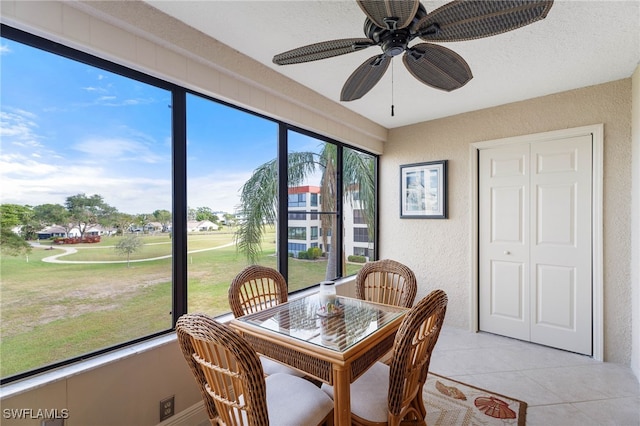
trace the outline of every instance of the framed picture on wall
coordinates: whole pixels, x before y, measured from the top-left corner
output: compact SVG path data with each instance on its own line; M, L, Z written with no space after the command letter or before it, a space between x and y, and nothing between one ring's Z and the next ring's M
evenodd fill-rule
M400 203L400 218L406 218L447 219L447 160L438 161L410 164L400 166Z

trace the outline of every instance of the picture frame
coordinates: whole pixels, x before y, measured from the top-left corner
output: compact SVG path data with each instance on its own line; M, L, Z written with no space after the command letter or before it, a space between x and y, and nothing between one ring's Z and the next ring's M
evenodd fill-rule
M400 218L421 219L447 219L447 160L409 164L400 166Z

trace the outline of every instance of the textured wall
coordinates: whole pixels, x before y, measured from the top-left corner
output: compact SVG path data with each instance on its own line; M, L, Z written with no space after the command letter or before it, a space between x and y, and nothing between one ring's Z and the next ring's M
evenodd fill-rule
M631 367L634 371L636 376L640 378L640 64L636 69L632 77L632 157L633 161L632 170L633 175L632 180L633 184L632 193L632 248L631 275L633 295L632 304L632 320L633 324L632 328L633 344Z
M604 84L390 130L380 168L381 177L380 236L381 257L398 259L415 270L420 285L418 296L424 296L433 288L442 288L451 296L446 320L449 325L466 328L470 327L470 184L469 143L604 123L604 334L605 360L629 365L631 353L631 237L631 78ZM402 164L449 159L449 220L399 219L399 168Z

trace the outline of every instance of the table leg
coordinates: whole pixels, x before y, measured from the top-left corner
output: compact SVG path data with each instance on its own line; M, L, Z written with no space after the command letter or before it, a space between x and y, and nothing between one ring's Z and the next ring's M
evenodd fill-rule
M333 380L334 402L334 426L347 426L351 425L350 392L350 378L349 369L344 366L339 366L333 365Z

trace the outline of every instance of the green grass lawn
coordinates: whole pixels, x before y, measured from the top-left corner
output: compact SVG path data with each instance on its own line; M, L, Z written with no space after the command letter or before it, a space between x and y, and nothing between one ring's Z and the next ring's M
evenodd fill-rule
M1 256L0 261L0 375L4 377L125 342L171 328L171 302L172 258L148 261L127 263L47 263L42 259L62 253L58 246L48 249L50 245L42 243L42 247L36 247L28 257ZM214 316L229 312L227 293L231 279L249 263L234 245L222 247L233 241L233 233L207 233L188 236L188 311L193 312L205 312ZM79 251L58 259L86 262L107 261L127 261L114 251L119 237L102 238L101 243L69 245ZM327 261L305 261L289 259L289 290L293 291L313 285L324 279ZM171 255L171 242L167 234L143 237L144 247L130 259L147 259ZM275 235L273 231L265 235L260 264L276 268ZM355 274L361 265L348 265L347 274ZM48 350L42 350L44 342Z

